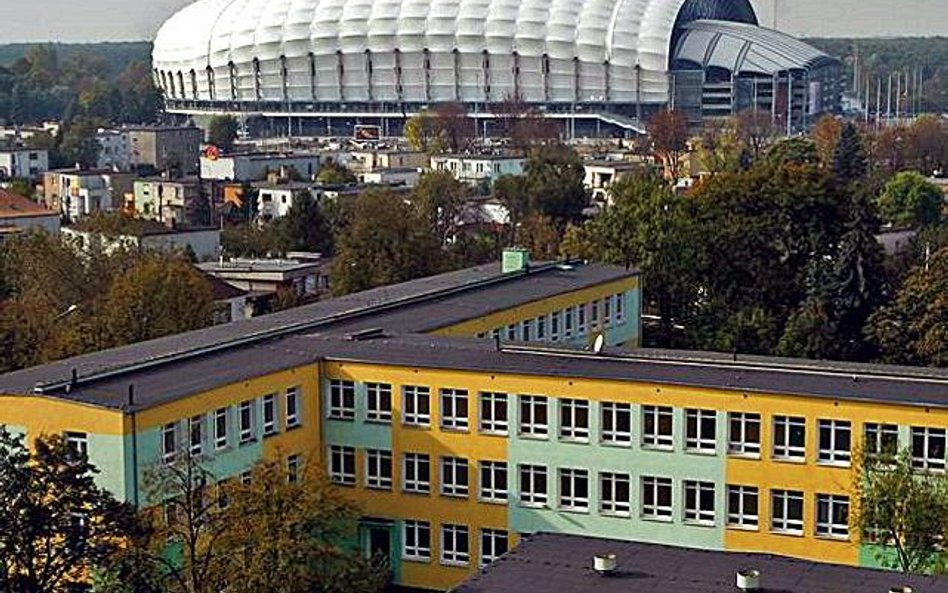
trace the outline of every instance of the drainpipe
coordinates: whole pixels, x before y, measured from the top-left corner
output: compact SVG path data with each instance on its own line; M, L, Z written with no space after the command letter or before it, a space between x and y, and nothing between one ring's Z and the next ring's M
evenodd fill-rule
M129 384L128 391L127 407L129 414L131 427L132 485L133 490L132 495L133 506L137 509L139 506L139 487L138 464L137 427L137 422L136 413L134 409L134 384Z

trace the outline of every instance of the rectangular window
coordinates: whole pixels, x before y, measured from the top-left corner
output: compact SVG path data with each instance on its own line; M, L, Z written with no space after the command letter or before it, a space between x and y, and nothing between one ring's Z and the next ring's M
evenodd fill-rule
M615 295L615 318L618 323L621 323L624 319L624 293L619 293Z
M366 383L366 420L370 422L390 423L392 418L392 388L390 384L382 383Z
M482 566L486 565L497 559L508 551L508 532L504 529L481 529L480 546L480 561Z
M336 420L355 420L355 385L353 381L339 380L330 380L330 385L328 418Z
M163 460L168 461L173 459L177 452L177 444L176 423L169 423L162 426L161 437L161 450Z
M559 506L562 511L587 512L589 508L589 471L584 469L563 468L559 469Z
M430 426L430 390L428 387L416 386L403 386L403 423L407 425L416 426Z
M216 485L217 493L217 505L220 510L224 510L230 506L230 496L231 480L226 478L218 480Z
M265 436L273 435L277 432L276 409L276 394L267 394L262 399L263 423L263 431Z
M761 416L755 413L731 412L729 418L728 453L732 455L759 457L761 449L760 436Z
M560 439L572 441L588 442L589 438L589 402L584 400L572 399L564 399L559 399L560 417Z
M611 297L605 297L602 302L603 302L603 314L602 325L605 329L610 326L612 321L611 316Z
M188 422L189 442L189 452L193 457L201 456L203 452L204 436L204 432L203 428L204 422L204 418L201 414L190 418Z
M469 427L468 412L468 391L461 389L440 389L441 405L441 429L452 430L467 431Z
M671 521L673 512L672 505L672 478L643 476L642 481L642 518L648 520Z
M220 408L215 411L214 419L215 445L217 449L222 449L227 447L228 443L228 408Z
M546 337L546 316L544 315L536 318L537 330L537 340L543 341Z
M603 444L622 446L631 446L632 440L632 408L630 404L611 402L602 402L601 407L601 440Z
M301 457L297 454L293 454L287 457L287 478L289 483L295 483L299 481L301 465Z
M519 395L520 405L519 434L524 437L545 439L548 435L548 411L547 409L548 401L545 396L541 396Z
M599 319L599 302L600 301L596 300L591 303L590 309L591 317L591 324L594 329L598 327Z
M548 501L547 490L547 467L539 465L522 464L519 466L520 488L520 503L525 506L541 507L546 505Z
M673 410L671 407L649 406L643 406L643 446L651 448L668 449L673 449Z
M293 387L286 390L286 425L287 429L294 428L300 426L299 403L299 390L297 387Z
M631 475L624 473L602 472L600 476L600 512L604 515L627 517L631 516Z
M517 328L515 324L509 324L506 328L506 341L515 341L517 336L516 333Z
M817 494L817 503L816 535L820 536L845 539L849 537L849 496L837 495Z
M866 423L864 426L864 448L867 456L871 458L888 457L895 457L898 453L898 426L893 424Z
M500 329L498 328L494 328L491 332L491 339L496 342L500 339Z
M479 428L481 433L500 435L507 435L508 431L508 396L506 393L494 392L481 392L479 397L480 403L480 424Z
M411 493L428 494L430 490L430 460L429 455L417 453L405 453L403 456L403 491Z
M775 416L774 421L774 432L773 455L775 459L794 460L805 460L805 418L799 417Z
M756 486L727 485L728 509L727 522L728 526L745 529L757 529L759 523L758 508L759 491Z
M573 334L573 307L567 307L564 311L564 336L569 339Z
M713 482L686 480L684 484L685 502L684 518L686 522L707 525L715 525L715 487Z
M456 457L441 457L441 494L445 496L454 497L467 497L469 489L469 469L467 459Z
M532 323L532 320L525 320L521 322L521 337L522 341L527 342L531 341L532 337L531 327Z
M820 419L818 422L819 438L818 459L820 463L849 466L851 459L851 441L852 429L850 421L826 419Z
M407 560L422 561L429 561L431 557L431 534L430 525L427 521L406 520L404 523L404 532L402 557Z
M915 469L926 470L943 471L946 467L946 430L941 428L925 427L913 427L911 429L912 455L912 464Z
M88 456L88 438L87 433L81 432L66 432L64 436L66 444L77 459L86 459Z
M245 486L251 485L253 476L251 470L245 470L239 474L239 479L241 484Z
M771 527L774 532L802 535L804 523L803 518L803 491L771 490Z
M587 333L587 324L586 305L582 304L577 307L577 331L579 335L583 335Z
M392 454L390 450L372 449L366 449L366 487L373 489L391 490L393 483L393 475Z
M560 334L560 319L561 311L554 311L551 315L551 341L556 342L559 340Z
M448 565L466 566L469 562L470 558L469 541L469 531L467 526L462 525L444 524L441 531L441 563Z
M355 485L356 481L356 459L355 448L350 446L330 445L330 478L333 483L349 486Z
M239 424L239 438L241 444L245 444L254 440L253 413L253 402L249 400L241 403L239 407L239 414L238 418Z
M714 453L716 448L716 412L712 410L688 409L686 413L686 430L685 447L687 451L705 453Z
M508 474L507 463L503 461L480 461L480 499L485 502L498 503L506 503L508 496Z

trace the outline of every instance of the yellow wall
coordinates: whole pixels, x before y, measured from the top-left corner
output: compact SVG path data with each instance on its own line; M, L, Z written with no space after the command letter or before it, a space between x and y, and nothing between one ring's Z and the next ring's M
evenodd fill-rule
M12 396L0 395L0 424L23 428L33 435L46 434L60 434L66 431L86 432L92 434L120 436L124 434L123 423L123 413L118 410L103 408L72 401L38 395L22 396Z

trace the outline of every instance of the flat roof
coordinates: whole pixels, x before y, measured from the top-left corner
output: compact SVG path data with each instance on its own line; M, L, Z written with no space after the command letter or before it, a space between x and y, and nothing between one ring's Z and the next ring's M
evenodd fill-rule
M517 546L452 590L456 593L546 593L553 591L565 593L730 593L736 592L736 572L743 570L759 570L761 592L786 593L885 593L895 587L912 587L916 593L931 593L948 590L948 577L909 575L889 571L824 563L767 554L704 550L564 534L538 533L523 536ZM616 554L617 569L609 576L601 575L592 569L592 558L600 554Z
M235 259L237 260L213 261L196 263L195 266L204 272L210 274L216 274L239 273L243 274L262 273L281 273L320 268L324 262L315 261L300 261L284 259Z

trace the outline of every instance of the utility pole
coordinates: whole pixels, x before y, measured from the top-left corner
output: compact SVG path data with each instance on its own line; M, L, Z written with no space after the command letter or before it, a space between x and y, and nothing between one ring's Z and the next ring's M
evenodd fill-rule
M902 92L901 87L902 81L901 77L901 73L897 72L896 75L896 95L895 118L897 123L900 119L901 107L901 96Z
M880 124L881 114L881 102L882 82L881 78L877 78L876 106L875 115L875 120L876 128L878 129Z
M892 75L890 71L888 78L887 102L886 121L887 126L891 123L892 111Z

